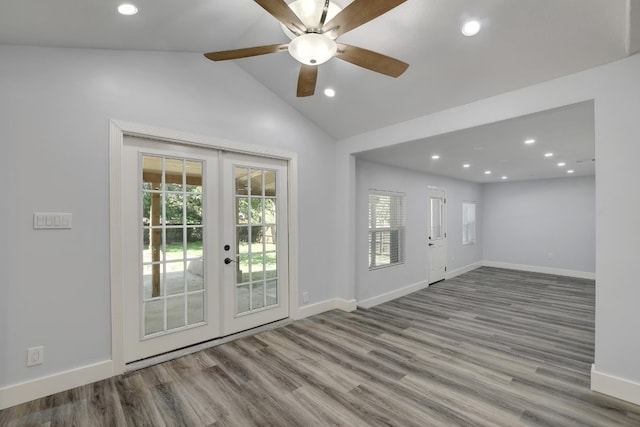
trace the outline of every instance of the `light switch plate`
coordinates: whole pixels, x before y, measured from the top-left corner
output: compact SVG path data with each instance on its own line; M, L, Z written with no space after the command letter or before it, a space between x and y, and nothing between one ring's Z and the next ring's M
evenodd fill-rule
M39 213L35 212L33 216L33 229L72 229L72 213Z

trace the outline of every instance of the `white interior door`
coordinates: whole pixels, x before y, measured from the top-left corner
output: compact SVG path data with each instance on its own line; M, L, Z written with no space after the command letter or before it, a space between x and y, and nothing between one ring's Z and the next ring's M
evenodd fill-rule
M226 335L289 317L288 246L287 162L238 154L224 153L223 168L224 193L225 207L223 214L224 279L223 284L224 311L223 332Z
M220 336L221 329L219 239L218 231L219 213L219 155L217 151L171 144L126 136L123 155L124 295L124 319L125 359L126 363L180 348Z
M429 189L427 193L427 227L428 231L427 242L427 248L428 282L430 284L445 279L446 270L447 250L446 215L446 199L444 190L436 189Z

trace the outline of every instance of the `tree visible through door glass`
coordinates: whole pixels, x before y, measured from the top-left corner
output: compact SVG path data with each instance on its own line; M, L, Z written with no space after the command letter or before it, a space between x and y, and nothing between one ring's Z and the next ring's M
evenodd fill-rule
M203 162L162 156L142 155L142 217L141 225L143 246L142 263L143 276L141 285L143 298L141 302L144 314L144 336L165 333L204 321L204 286L203 243L205 233L203 223Z
M277 259L276 253L277 245L276 235L277 231L276 211L277 203L277 180L276 172L272 170L240 166L236 166L234 170L235 180L235 207L238 272L236 276L236 314L248 313L278 304Z

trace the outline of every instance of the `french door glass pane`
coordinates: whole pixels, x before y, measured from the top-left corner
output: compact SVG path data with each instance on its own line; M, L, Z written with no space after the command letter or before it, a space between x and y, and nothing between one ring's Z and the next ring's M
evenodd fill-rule
M430 207L431 215L430 232L429 234L432 239L443 239L443 199L439 197L430 197Z
M203 231L202 227L191 227L186 229L186 255L187 259L203 259Z
M266 304L267 306L276 305L278 301L277 294L277 280L271 280L266 282Z
M270 197L276 197L276 171L265 171L264 178L265 196Z
M238 225L245 224L249 224L249 199L245 197L236 197L236 222Z
M250 311L250 285L241 285L236 287L236 299L237 303L236 312L237 314L244 313Z
M165 333L204 321L204 302L205 294L203 256L203 237L205 233L203 222L203 162L159 156L143 155L142 160L142 229L143 251L142 262L143 280L142 305L144 321L144 336Z
M192 225L202 225L202 194L188 194L186 201L186 220L187 224Z
M147 264L143 266L143 276L144 296L145 300L161 296L164 296L164 277L165 263L155 263L153 264Z
M175 297L169 298L167 300L167 330L178 328L184 326L185 326L185 316L184 295L180 295Z
M188 312L188 324L190 325L200 323L204 321L204 292L199 292L197 293L189 294L187 298L188 298L188 304L187 308Z
M257 196L259 197L263 195L263 170L259 169L255 169L251 168L250 171L251 184L250 189L251 187L250 194L253 196Z
M186 190L189 193L202 193L203 162L199 161L190 161L185 161L186 176L186 181L187 185Z
M264 307L264 281L254 282L252 285L252 309L258 309Z
M184 293L185 278L184 271L184 261L181 260L176 262L169 262L165 264L166 268L166 291L167 295L172 295Z
M236 276L236 314L248 313L278 304L279 299L278 295L277 244L276 236L278 223L276 215L277 199L276 195L277 187L277 176L275 171L266 169L234 166L235 184L235 207L238 272Z
M146 302L144 304L145 331L147 335L156 333L160 332L164 330L164 300L160 299Z
M249 183L248 176L249 171L247 168L235 167L235 194L240 195L248 195L248 187Z

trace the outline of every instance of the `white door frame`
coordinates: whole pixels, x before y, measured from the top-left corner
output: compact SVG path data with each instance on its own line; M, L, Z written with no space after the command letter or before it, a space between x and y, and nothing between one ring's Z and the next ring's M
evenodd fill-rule
M276 148L241 143L130 122L110 120L110 266L112 355L113 375L122 374L126 369L124 353L124 323L123 236L124 231L123 208L123 148L125 135L140 137L180 144L278 159L287 161L288 185L288 206L289 290L289 318L294 319L299 318L298 296L298 242L297 157L296 153Z

